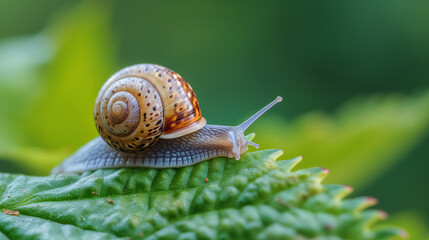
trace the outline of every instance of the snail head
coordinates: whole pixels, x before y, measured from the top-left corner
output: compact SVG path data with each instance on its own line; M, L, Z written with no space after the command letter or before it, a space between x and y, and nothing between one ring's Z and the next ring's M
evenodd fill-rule
M240 155L248 150L248 145L255 147L255 148L259 148L259 144L253 142L245 138L244 133L253 123L255 121L267 111L271 108L277 103L282 101L282 97L278 96L276 99L264 107L248 119L238 126L232 127L230 131L228 131L229 137L232 144L232 152L237 161L240 159Z

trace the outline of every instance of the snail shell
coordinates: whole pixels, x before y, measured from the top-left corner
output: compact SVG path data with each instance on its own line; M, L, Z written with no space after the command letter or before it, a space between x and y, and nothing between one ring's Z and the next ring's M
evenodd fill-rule
M282 101L281 96L277 98L240 125L236 126L206 125L206 120L202 117L198 102L192 88L180 75L162 66L151 64L141 64L128 67L114 74L102 87L97 97L94 112L95 123L100 136L91 141L82 147L58 166L52 170L52 174L65 173L75 173L104 168L135 167L174 168L192 165L213 158L223 156L240 160L240 155L248 150L248 144L257 148L260 146L244 138L244 131L259 117L278 102Z
M152 64L141 64L128 67L113 75L102 87L97 97L94 112L95 124L100 135L111 147L124 152L139 152L155 144L159 138L176 138L198 130L205 126L206 121L202 116L196 96L189 84L178 74L167 68Z

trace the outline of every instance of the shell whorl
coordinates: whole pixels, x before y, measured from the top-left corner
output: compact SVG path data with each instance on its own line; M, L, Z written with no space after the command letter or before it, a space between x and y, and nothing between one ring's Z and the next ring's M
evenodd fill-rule
M169 69L158 65L148 64L139 64L122 69L107 80L101 89L97 97L94 112L95 123L100 136L113 148L126 152L135 152L142 151L152 145L160 138L175 138L195 131L205 126L205 120L202 116L196 97L191 87L181 76Z

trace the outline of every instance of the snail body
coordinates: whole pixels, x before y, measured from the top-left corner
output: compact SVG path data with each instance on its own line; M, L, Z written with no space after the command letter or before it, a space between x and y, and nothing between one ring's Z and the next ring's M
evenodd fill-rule
M247 151L249 144L257 148L260 146L244 138L244 132L258 117L282 99L278 97L273 101L239 126L207 125L205 120L202 116L195 94L190 86L181 76L169 69L158 65L150 64L138 64L121 70L108 79L101 89L97 97L94 112L94 120L100 136L91 141L82 147L60 165L53 169L52 174L90 171L103 168L138 167L167 168L175 168L193 165L202 161L221 156L240 159L240 155Z

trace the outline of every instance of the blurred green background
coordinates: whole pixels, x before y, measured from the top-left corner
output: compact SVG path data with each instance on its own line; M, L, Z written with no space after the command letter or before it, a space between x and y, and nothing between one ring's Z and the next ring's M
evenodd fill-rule
M126 66L139 63L156 63L171 68L183 76L192 86L197 95L204 117L212 124L238 124L278 95L283 96L285 100L259 120L250 130L257 133L255 141L261 144L262 149L277 148L285 150L284 160L303 154L304 160L298 168L319 166L327 168L332 172L325 182L347 184L355 188L353 195L369 195L380 199L377 207L386 211L391 215L388 222L406 228L413 239L429 239L429 193L428 189L429 179L429 60L429 1L362 1L356 2L334 1L323 2L311 1L194 1L180 2L171 0L159 2L135 1L65 1L43 0L37 1L0 1L0 171L38 175L48 175L53 166L91 139L97 136L92 117L93 103L101 85L113 73Z

